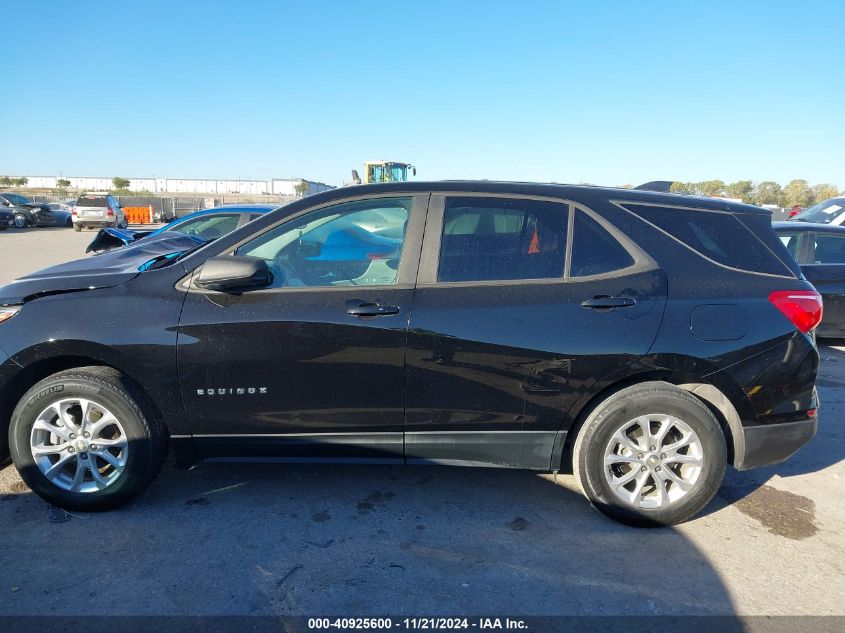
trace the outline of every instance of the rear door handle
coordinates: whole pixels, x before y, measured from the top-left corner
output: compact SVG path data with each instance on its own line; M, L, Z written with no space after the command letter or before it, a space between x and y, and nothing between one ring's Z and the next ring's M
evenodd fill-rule
M636 300L630 297L598 296L581 302L581 307L596 310L612 310L616 308L631 307L636 304Z
M398 306L385 306L374 303L362 303L362 304L350 306L347 310L347 314L351 316L362 317L369 317L386 316L398 314L400 310Z

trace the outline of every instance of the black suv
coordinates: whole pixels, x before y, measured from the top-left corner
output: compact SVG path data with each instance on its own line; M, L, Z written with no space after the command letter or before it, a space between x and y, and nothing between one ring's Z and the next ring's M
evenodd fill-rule
M690 518L714 496L728 463L741 470L783 461L815 435L818 402L814 385L819 359L812 331L821 318L821 299L773 232L769 212L757 207L665 193L577 186L484 182L418 182L341 188L296 201L209 243L184 235L42 270L0 288L0 421L9 426L10 454L27 485L51 503L77 510L108 509L133 497L157 475L170 444L181 466L201 460L339 461L488 466L574 472L589 500L607 515L631 524L671 524Z

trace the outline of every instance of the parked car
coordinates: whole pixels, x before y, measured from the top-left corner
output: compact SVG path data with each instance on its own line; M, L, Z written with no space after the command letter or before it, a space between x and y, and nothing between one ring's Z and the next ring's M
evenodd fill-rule
M802 272L822 296L824 305L823 319L816 332L819 337L845 337L845 226L829 224L785 222L775 222L773 226L784 245L800 266Z
M18 228L25 228L29 226L35 226L40 227L53 225L54 221L53 215L49 207L46 203L41 203L32 201L26 197L19 194L11 193L0 193L0 207L4 207L13 214L13 224Z
M200 236L204 241L216 239L276 208L279 205L261 204L246 204L242 205L226 205L193 213L172 222L158 229L137 231L138 230L103 228L85 250L88 252L100 252L128 245L142 239L158 236L163 233L176 231L184 234Z
M127 228L128 224L125 214L118 200L110 194L103 192L92 192L81 195L77 200L72 212L72 223L75 231L80 231L84 228L103 227L114 227Z
M73 202L69 203L65 203L49 203L48 206L52 211L54 218L54 225L62 227L73 227L72 217L73 207Z
M739 471L784 461L816 434L818 352L813 333L821 318L821 299L772 229L770 212L740 203L638 190L496 182L405 182L341 188L294 201L211 242L178 233L32 273L0 289L0 421L9 420L10 453L24 481L46 501L71 510L103 510L131 500L156 477L170 445L182 467L205 459L474 465L573 472L593 506L617 520L640 525L677 523L691 517L713 499L729 462ZM372 250L358 247L374 212L402 232L396 237L365 238Z
M814 205L795 215L790 215L789 220L813 223L828 224L837 226L845 223L845 197L835 197Z
M14 227L14 214L10 211L4 207L0 206L0 230L4 230L10 227Z

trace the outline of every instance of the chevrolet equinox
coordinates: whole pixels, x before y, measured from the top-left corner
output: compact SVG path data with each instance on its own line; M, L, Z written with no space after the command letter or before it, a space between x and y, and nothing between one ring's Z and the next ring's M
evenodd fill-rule
M773 231L769 212L754 206L668 193L546 184L478 182L415 182L341 188L298 200L213 241L182 235L48 268L0 288L0 422L4 429L0 458L10 454L25 483L46 501L71 510L103 510L128 501L154 480L170 447L179 465L218 460L357 462L490 466L573 473L591 503L607 515L632 525L671 524L690 518L713 498L729 463L739 471L783 461L815 435L818 402L814 385L819 361L813 330L822 317L821 299Z

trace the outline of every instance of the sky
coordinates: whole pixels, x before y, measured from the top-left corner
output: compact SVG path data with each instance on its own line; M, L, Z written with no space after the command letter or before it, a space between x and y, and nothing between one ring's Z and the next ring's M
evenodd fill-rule
M0 44L0 77L5 88L0 103L0 175L55 175L234 179L303 178L339 185L368 159L407 161L417 166L419 179L497 179L621 185L657 180L805 180L845 185L845 2L757 2L617 2L484 0L241 2L192 1L58 2L1 0L7 37Z

